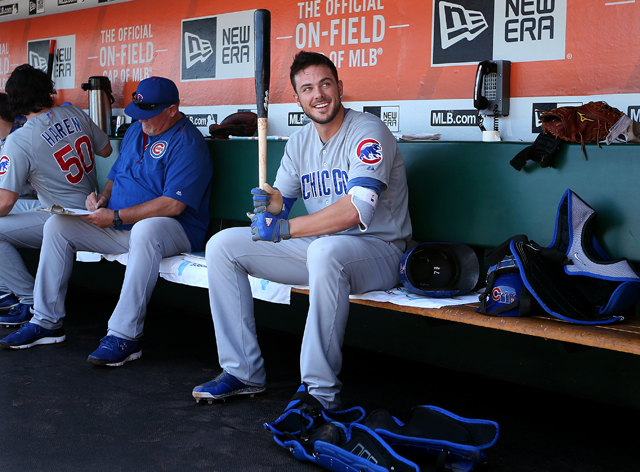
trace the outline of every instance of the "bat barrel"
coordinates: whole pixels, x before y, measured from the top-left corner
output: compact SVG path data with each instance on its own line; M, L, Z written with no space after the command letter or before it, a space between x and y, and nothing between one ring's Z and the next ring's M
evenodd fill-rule
M270 47L271 25L271 16L269 11L264 9L258 9L254 14L255 50L255 81L257 104L257 112L258 118L266 118L268 114L270 75Z
M50 44L48 60L47 67L47 74L50 80L52 79L53 75L53 68L56 40L51 39L53 40L50 40Z
M259 181L260 188L264 188L267 178L267 125L269 98L270 72L270 52L271 20L270 11L263 9L259 9L254 12L255 54L255 80L258 126Z

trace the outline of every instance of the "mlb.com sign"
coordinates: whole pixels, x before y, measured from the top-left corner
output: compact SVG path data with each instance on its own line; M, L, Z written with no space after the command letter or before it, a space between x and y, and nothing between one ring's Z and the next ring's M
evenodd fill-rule
M181 32L181 81L241 78L254 77L254 41L253 18L253 10L200 18L183 20Z
M439 66L456 64L475 63L484 60L508 60L515 62L564 59L565 53L566 25L566 0L457 0L452 1L434 0L433 11L432 65Z

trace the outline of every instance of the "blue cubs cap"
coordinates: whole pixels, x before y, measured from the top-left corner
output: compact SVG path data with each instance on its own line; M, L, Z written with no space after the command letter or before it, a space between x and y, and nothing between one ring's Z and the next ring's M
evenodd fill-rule
M178 90L174 82L168 79L161 77L151 77L141 81L138 85L137 89L132 95L133 100L125 109L125 113L134 119L139 120L151 119L157 115L164 109L178 102L179 98Z

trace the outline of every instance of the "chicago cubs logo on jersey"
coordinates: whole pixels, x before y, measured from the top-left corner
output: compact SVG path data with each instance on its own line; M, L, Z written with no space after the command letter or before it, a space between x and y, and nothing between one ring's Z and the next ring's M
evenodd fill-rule
M0 176L4 175L8 170L10 166L10 160L7 155L3 155L0 159Z
M356 151L359 159L364 163L368 165L373 165L379 163L383 159L382 148L379 142L373 139L363 139L358 145Z
M165 154L168 144L166 141L158 141L152 145L150 152L151 156L155 159L157 159L161 157Z

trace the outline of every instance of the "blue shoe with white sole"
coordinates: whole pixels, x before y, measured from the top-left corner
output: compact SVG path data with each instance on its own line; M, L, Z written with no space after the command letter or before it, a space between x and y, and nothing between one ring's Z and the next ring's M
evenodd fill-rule
M65 332L63 327L53 330L45 328L33 323L28 322L15 332L0 340L0 346L5 349L26 349L37 345L52 344L63 342L66 338Z
M9 292L0 292L0 311L9 310L13 308L19 304L19 300L13 293Z
M239 395L248 395L252 396L265 390L265 386L254 386L248 385L239 380L228 372L224 371L210 382L195 387L192 394L198 403L201 400L207 400L210 404L214 400L223 400L228 397Z
M18 303L15 307L11 309L8 313L3 316L0 316L0 326L7 327L15 327L20 326L30 321L33 316L32 309L33 305L27 304Z
M121 366L127 362L141 358L142 352L139 341L133 341L117 337L113 335L108 335L100 340L100 346L87 358L88 362L101 366L108 366L112 367Z

